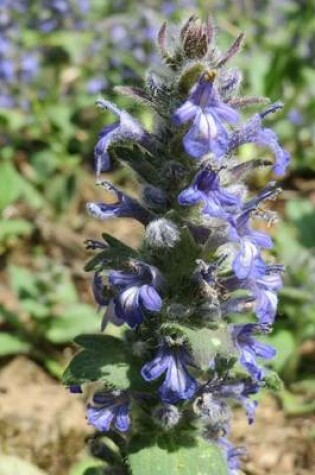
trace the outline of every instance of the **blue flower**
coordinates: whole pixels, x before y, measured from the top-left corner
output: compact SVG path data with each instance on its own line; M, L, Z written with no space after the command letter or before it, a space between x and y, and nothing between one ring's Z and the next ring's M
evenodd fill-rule
M252 279L251 288L256 299L256 304L255 311L260 323L263 324L268 324L273 323L277 310L278 299L277 292L283 285L280 273L283 269L279 266L266 266L264 272L261 271L256 277Z
M144 379L150 382L156 380L164 373L166 373L164 381L160 387L158 392L161 400L166 403L173 404L181 400L186 400L192 398L197 388L197 382L189 373L186 366L193 364L192 358L191 357L183 346L173 347L164 344L159 350L154 359L142 367L141 374Z
M89 423L96 427L99 431L104 432L109 431L112 425L120 432L127 432L130 426L129 407L130 402L126 394L122 391L113 391L111 392L103 392L95 393L93 397L93 404L89 405L87 409L87 418Z
M185 136L183 140L185 151L194 158L198 159L209 153L213 153L216 158L221 158L225 153L227 147L229 134L223 124L225 122L232 124L236 123L239 119L239 114L232 108L220 100L219 96L213 85L214 76L214 72L210 71L203 74L193 89L187 100L174 113L173 120L176 125L180 125L193 120L192 126Z
M232 325L232 337L234 344L240 355L240 362L254 379L258 381L262 379L265 373L264 369L257 364L256 358L259 357L268 360L273 358L276 354L276 350L271 346L254 339L253 334L261 329L260 325L252 323L237 325Z
M234 447L234 445L224 437L217 437L216 441L223 451L227 461L228 469L228 475L239 475L239 457L245 454L245 449L241 447Z
M109 110L118 117L119 121L113 124L104 127L99 134L99 139L94 149L95 168L96 176L103 172L109 171L111 168L111 160L108 153L109 147L113 144L122 141L134 141L140 143L140 144L146 142L148 135L139 123L126 112L120 109L108 101L100 100L96 102L100 107Z
M94 298L96 302L100 307L108 305L109 301L109 300L104 294L104 286L101 274L98 270L96 273L95 271L92 281L92 290Z
M262 120L264 116L280 107L278 105L274 105L265 112L261 114L256 114L241 127L239 129L232 133L229 139L227 150L229 152L242 145L248 143L254 143L260 146L264 146L270 148L275 157L275 162L273 168L274 173L277 175L284 175L290 160L290 154L281 147L278 142L278 138L275 132L268 128L264 128L262 125Z
M254 310L261 325L267 325L272 324L276 315L278 299L277 292L283 285L282 280L280 275L283 270L283 266L279 265L268 265L261 259L259 259L259 265L253 266L251 272L246 279L239 279L236 275L225 278L222 279L221 283L230 293L240 289L248 290L255 301L254 304Z
M220 178L218 173L205 168L197 174L191 186L185 189L179 194L178 199L179 204L187 206L193 205L202 202L204 203L203 213L208 216L215 217L223 219L227 219L230 213L238 208L240 204L240 199L238 196L231 193L220 186Z
M158 291L162 290L164 283L162 276L156 268L140 261L132 261L133 269L131 272L119 271L110 271L108 279L113 290L118 291L118 295L114 299L112 309L118 319L127 323L132 328L134 328L143 322L145 309L151 312L158 312L162 306L162 300Z
M82 394L82 389L80 385L70 385L68 389L69 389L70 393L75 394Z
M253 274L255 268L260 268L263 264L260 255L260 249L263 248L270 249L273 244L271 238L266 234L252 229L250 223L250 218L254 207L246 207L243 211L234 217L229 218L228 236L230 241L240 243L240 248L233 262L233 269L237 277L241 279L244 279Z
M118 201L114 203L89 202L86 206L89 214L94 217L101 220L105 220L109 218L120 217L126 217L135 219L146 226L152 219L152 214L135 199L125 194L108 181L101 181L99 184L116 197Z
M232 399L239 402L242 405L246 412L249 424L253 424L256 409L257 407L257 401L251 399L247 396L258 393L260 386L260 382L248 380L240 380L242 381L223 379L217 376L206 385L206 391L211 393L213 397L219 400L221 399L225 400Z

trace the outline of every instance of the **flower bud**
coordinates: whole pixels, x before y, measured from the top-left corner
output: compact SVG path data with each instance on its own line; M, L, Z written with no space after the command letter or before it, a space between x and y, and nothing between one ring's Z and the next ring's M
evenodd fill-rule
M153 221L147 226L145 234L145 239L150 247L161 248L170 248L174 247L180 238L180 234L179 230L175 224L171 221L165 218L161 218Z
M181 415L177 407L173 405L169 404L161 404L154 409L153 416L154 422L166 431L170 430L180 422Z

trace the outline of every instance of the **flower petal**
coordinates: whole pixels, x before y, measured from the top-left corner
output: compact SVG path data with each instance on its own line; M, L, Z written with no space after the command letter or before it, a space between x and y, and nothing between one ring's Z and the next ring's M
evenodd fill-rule
M153 286L147 284L142 286L141 287L139 291L139 298L141 303L147 310L152 311L158 311L161 309L162 305L162 300L160 296Z

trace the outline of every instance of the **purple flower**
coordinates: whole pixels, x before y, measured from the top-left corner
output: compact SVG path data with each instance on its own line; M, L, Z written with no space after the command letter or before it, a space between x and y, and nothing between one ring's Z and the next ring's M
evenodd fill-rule
M147 381L151 382L159 378L164 373L166 373L164 381L159 390L159 395L162 401L166 403L173 404L181 400L186 400L192 398L197 388L197 382L189 373L186 366L193 364L192 358L183 346L171 347L165 344L159 348L159 350L154 359L142 367L141 372L142 377Z
M256 299L256 304L255 311L260 323L263 324L268 324L273 323L275 316L276 316L278 300L277 291L282 288L283 283L280 274L283 269L272 265L270 266L266 266L264 272L261 271L256 278L253 278L251 286L253 293Z
M96 302L100 307L108 305L109 301L109 300L104 294L104 286L103 281L101 275L99 271L98 271L94 273L94 274L92 282L92 290L94 298Z
M99 77L95 77L93 78L92 78L88 81L86 86L87 88L87 92L90 94L95 94L99 93L103 90L106 89L107 85L108 85L106 80L104 79L106 78Z
M236 447L224 437L220 437L216 439L216 441L223 451L227 461L228 469L228 475L239 475L239 457L245 454L245 450L241 447Z
M151 213L145 208L135 199L123 193L111 183L107 181L101 181L99 184L108 191L112 193L116 197L118 201L114 203L109 203L91 202L87 203L87 210L90 215L98 219L103 220L116 217L124 217L136 219L142 224L147 225L151 221L152 217Z
M108 278L110 284L113 290L118 291L118 295L114 298L112 310L117 318L127 323L132 328L134 328L143 322L145 310L152 312L158 312L162 306L162 300L159 291L163 288L164 282L162 276L156 268L140 261L132 261L133 266L133 270L129 272L121 271L111 271Z
M258 392L260 388L260 384L258 382L254 382L250 380L238 381L227 380L217 377L213 380L207 384L207 392L210 392L214 398L223 400L232 399L238 401L242 405L246 412L249 424L253 424L255 413L257 406L257 401L251 399L247 396L254 394Z
M280 275L283 270L283 266L279 265L266 265L263 260L259 258L259 265L253 266L251 274L245 279L241 279L234 275L223 279L221 283L230 293L240 289L248 290L253 298L255 299L254 308L257 317L261 325L265 325L272 324L276 315L278 299L277 292L282 286L282 280Z
M176 125L180 125L193 120L192 126L185 136L183 140L185 151L194 158L200 158L209 153L213 153L216 158L221 158L225 153L228 142L228 133L222 122L233 124L239 120L239 114L233 109L220 100L219 96L213 85L214 76L212 72L207 72L201 76L188 98L174 113L173 120Z
M13 81L14 81L15 77L14 65L12 61L8 59L0 58L0 78L1 80L9 83Z
M278 138L275 132L268 128L264 128L262 125L262 119L268 114L274 111L280 107L277 105L271 106L265 113L255 115L236 131L231 134L228 143L227 151L230 152L242 145L248 143L254 143L260 146L268 147L273 153L275 157L275 162L273 168L274 173L277 175L284 175L290 159L290 154L280 146L278 142Z
M201 202L204 203L203 213L208 216L224 219L228 218L230 212L234 211L240 206L240 198L226 190L220 186L220 178L218 173L205 168L197 174L191 186L185 189L179 194L178 199L179 204L186 206L197 204Z
M103 392L95 393L93 397L93 404L88 406L87 415L88 422L97 428L100 432L108 432L112 424L119 432L127 432L130 426L129 407L129 400L126 394L122 391L113 391L111 392Z
M113 124L104 127L99 134L99 139L94 149L95 169L97 176L102 172L109 171L111 168L111 160L108 153L109 147L113 144L122 141L135 141L141 144L141 143L145 142L148 135L139 123L126 112L120 109L108 101L100 100L96 102L100 107L109 110L118 117L119 121Z
M82 394L82 389L80 385L70 385L68 389L69 389L70 393L75 394Z
M39 58L33 53L25 53L22 58L21 63L21 77L22 81L28 82L31 81L38 72L39 68Z
M237 277L243 280L253 273L255 268L259 268L262 264L262 260L260 256L260 249L263 248L270 249L273 244L271 238L266 234L252 229L250 223L250 218L254 207L245 207L245 209L235 217L231 217L229 220L229 227L228 231L229 241L240 243L240 249L235 258L233 264L233 269Z
M253 334L262 328L259 325L252 323L240 325L232 325L232 338L235 346L240 354L240 362L247 370L255 380L261 380L265 373L264 369L258 366L256 359L257 357L269 360L273 358L276 354L276 350L271 346L254 339Z

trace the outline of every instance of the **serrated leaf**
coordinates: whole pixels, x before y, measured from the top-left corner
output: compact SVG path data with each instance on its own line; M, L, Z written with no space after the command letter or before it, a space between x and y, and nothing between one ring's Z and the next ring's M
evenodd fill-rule
M175 442L171 445L169 441L164 444L160 438L159 445L155 445L143 448L137 451L137 447L131 447L131 452L128 458L133 475L163 475L167 474L174 475L228 475L227 467L221 451L217 446L211 445L200 439L196 441L192 440L195 444L191 443L190 445L182 446Z
M0 356L4 356L21 353L27 353L30 349L30 345L19 337L11 333L1 332L0 335Z
M85 304L72 304L67 308L63 308L62 314L52 318L50 322L50 328L47 330L46 335L47 339L54 343L59 344L70 341L77 335L83 332L94 332L98 330L100 325L100 318L93 307Z
M82 384L87 382L100 380L123 389L127 389L130 385L129 377L133 371L133 380L137 377L138 370L132 359L128 346L121 340L109 335L81 335L75 339L75 342L84 348L72 359L64 374L63 378L64 384L68 385L75 384Z
M42 470L30 463L17 457L13 456L8 456L2 455L0 458L0 471L1 475L16 475L20 474L27 475L47 475L47 472L42 471Z

